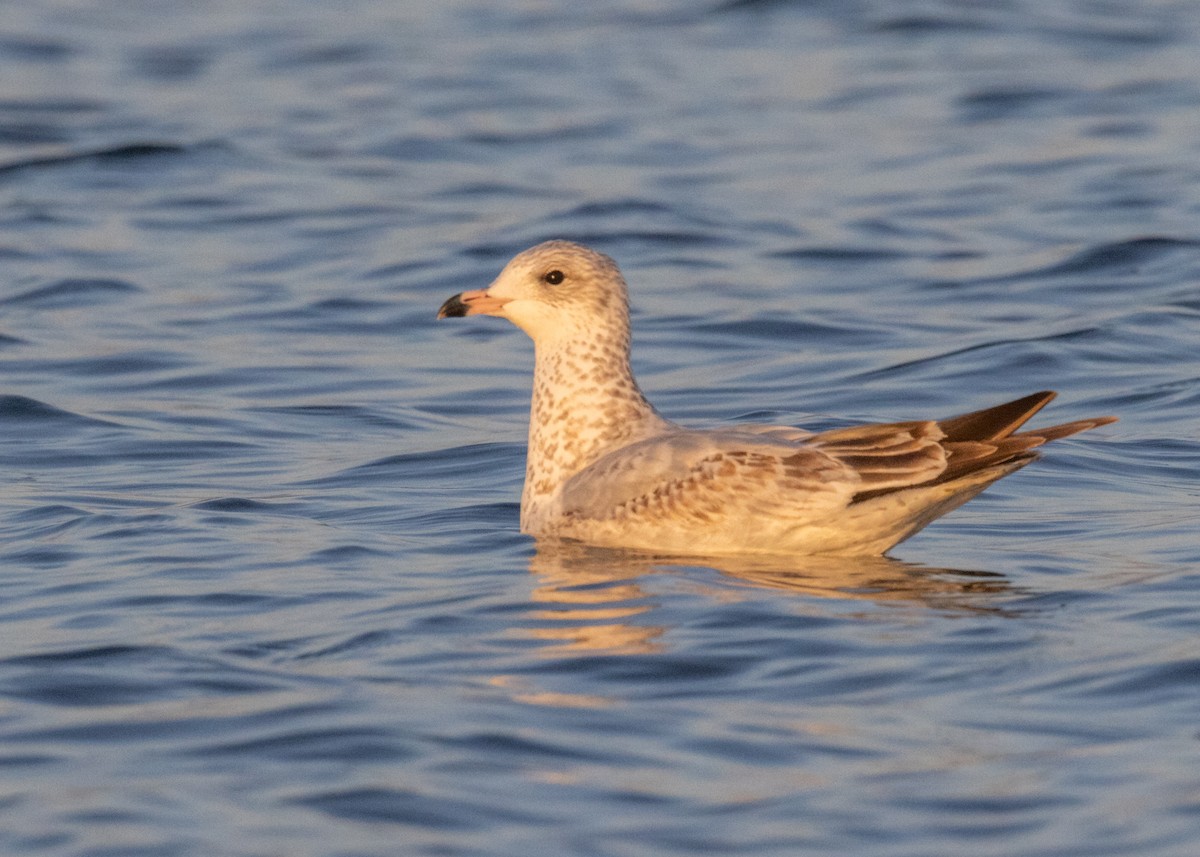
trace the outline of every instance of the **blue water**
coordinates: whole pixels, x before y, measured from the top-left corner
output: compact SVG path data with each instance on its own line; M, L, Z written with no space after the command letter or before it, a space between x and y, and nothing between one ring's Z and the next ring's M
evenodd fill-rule
M87 857L244 857L789 855L1192 857L1200 846L1200 3L1078 0L783 2L418 2L5 0L0 34L0 854ZM1048 387L1061 392L1046 421L1116 413L1122 422L1054 444L1045 457L878 561L700 562L539 548L517 530L532 346L499 320L433 321L447 295L486 284L513 253L552 236L586 241L619 259L633 287L636 370L664 414L700 426L755 420L817 425L955 414Z

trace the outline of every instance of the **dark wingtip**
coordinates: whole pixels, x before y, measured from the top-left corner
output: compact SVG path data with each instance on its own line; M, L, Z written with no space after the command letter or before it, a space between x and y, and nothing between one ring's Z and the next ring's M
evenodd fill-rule
M949 441L981 440L1000 440L1008 437L1056 396L1054 391L1042 391L1011 402L937 421Z
M439 309L437 315L437 319L460 317L466 316L468 311L468 306L461 299L461 293L453 296L446 300Z

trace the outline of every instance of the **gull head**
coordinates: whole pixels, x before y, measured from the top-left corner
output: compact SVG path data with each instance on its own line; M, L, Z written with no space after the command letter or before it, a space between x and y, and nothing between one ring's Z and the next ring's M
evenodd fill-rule
M604 328L615 328L623 333L628 331L628 302L626 285L615 262L607 256L576 243L556 240L537 245L514 256L488 288L455 294L439 308L438 318L490 315L507 319L522 329L536 342L593 334Z

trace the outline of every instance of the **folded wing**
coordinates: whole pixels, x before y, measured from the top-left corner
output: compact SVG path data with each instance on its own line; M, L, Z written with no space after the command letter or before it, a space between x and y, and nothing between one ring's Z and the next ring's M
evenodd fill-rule
M563 495L563 514L569 518L615 521L662 519L680 525L763 517L810 522L873 498L910 489L946 485L961 481L973 491L1037 458L1034 449L1046 442L1113 421L1106 417L1074 422L1019 434L1016 430L1054 397L1054 393L1042 392L999 406L943 420L860 425L813 434L785 427L749 426L710 431L675 430L629 445L609 454L567 481Z

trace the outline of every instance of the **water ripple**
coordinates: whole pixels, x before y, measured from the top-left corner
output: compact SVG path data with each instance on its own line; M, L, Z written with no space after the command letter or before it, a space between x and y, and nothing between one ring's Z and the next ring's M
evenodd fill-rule
M1197 4L793 2L462 4L290 3L286 17L261 4L158 4L153 15L117 4L9 0L0 37L0 376L0 713L0 852L16 855L514 855L1077 854L1180 857L1196 845L1197 467L1200 174L1194 158L1200 22ZM1114 412L1122 422L1051 446L1040 459L879 560L678 558L533 541L518 531L533 346L500 320L437 323L434 312L450 293L486 286L516 250L553 236L588 241L618 259L630 282L638 379L667 417L712 426L754 420L820 427L958 413L1041 388L1060 390L1046 422Z

